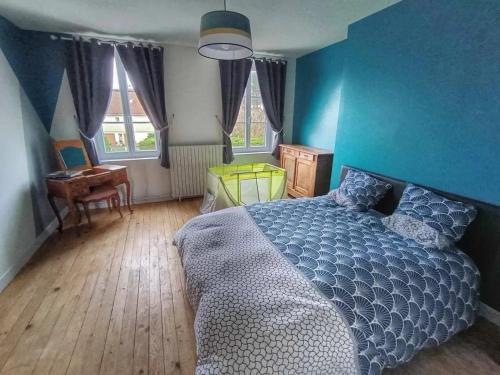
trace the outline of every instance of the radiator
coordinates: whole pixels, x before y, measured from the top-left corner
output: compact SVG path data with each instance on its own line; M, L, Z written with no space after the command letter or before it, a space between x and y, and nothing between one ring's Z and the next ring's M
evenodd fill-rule
M208 168L222 164L223 145L174 145L169 147L171 184L172 198L182 199L186 197L203 196L206 188L206 176Z

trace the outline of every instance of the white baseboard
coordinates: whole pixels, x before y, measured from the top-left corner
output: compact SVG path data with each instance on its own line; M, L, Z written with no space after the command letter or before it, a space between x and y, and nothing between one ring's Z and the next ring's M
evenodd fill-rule
M168 201L177 200L181 200L195 198L201 198L204 196L187 196L179 198L170 195L166 196L153 196L137 197L133 199L133 203L139 204L142 203L150 203ZM125 202L122 201L122 205L125 205Z
M35 240L26 250L25 252L19 254L17 258L7 271L2 275L0 277L0 292L6 288L9 283L13 280L18 273L30 259L34 254L49 237L53 233L57 230L59 224L56 217ZM68 208L64 207L60 213L63 219L68 213Z
M479 315L485 318L498 326L500 326L500 312L485 304L481 302L480 304L480 308Z
M180 200L192 198L196 198L194 197L182 197L181 199L172 197L171 195L167 195L163 196L154 196L134 197L132 200L132 204L151 203L162 202L176 200ZM107 204L103 202L100 202L91 207L90 205L91 209L95 208L104 209L102 208L107 208ZM121 207L126 207L126 202L123 198L121 202Z
M167 195L163 196L154 196L134 197L132 200L132 204L151 203L159 202L170 201L174 199L171 195ZM98 208L100 209L107 208L107 204L104 202L100 202L93 205L95 206L89 206L92 208ZM126 201L122 197L121 202L121 207L126 207Z
M167 195L163 196L152 196L136 197L133 199L133 203L138 203L136 204L145 203L151 203L169 201L175 199L170 195Z

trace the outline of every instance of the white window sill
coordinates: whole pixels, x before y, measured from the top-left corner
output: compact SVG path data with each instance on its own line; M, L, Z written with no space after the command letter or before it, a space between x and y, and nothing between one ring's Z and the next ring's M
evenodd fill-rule
M127 158L123 158L107 159L103 159L99 160L100 164L112 163L115 162L133 161L152 160L159 160L158 156L155 156L151 157L145 157Z

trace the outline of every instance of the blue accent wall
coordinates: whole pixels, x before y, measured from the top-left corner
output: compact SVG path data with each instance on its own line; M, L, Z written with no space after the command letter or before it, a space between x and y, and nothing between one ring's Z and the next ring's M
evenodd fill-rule
M332 188L338 185L341 165L346 164L500 205L500 2L496 0L439 0L405 0L349 26L348 40L341 43L344 66L336 66L334 60L337 44L299 59L297 64L294 142L323 147L328 143L324 138L336 139ZM321 114L336 111L336 105L340 107L336 135L331 135L335 128L330 117ZM336 84L338 76L342 77L340 104L327 101L339 90ZM330 73L318 77L310 71L317 66Z
M339 114L339 107L342 88L346 42L340 42L297 59L296 70L293 139L293 143L298 143L310 146L334 150Z
M60 41L55 41L50 38L50 33L31 31L20 29L6 19L0 16L0 47L8 60L26 94L47 131L50 130L65 67L65 61L63 45Z

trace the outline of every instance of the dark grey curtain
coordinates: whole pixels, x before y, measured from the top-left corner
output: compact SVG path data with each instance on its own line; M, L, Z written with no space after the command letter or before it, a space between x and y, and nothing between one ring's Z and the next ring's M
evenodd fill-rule
M274 61L263 59L265 60L255 60L255 64L263 103L269 121L274 132L274 136L272 148L273 150L272 154L279 159L279 149L278 145L283 142L283 122L284 104L285 92L286 70L286 61Z
M99 43L95 40L85 41L76 39L65 43L67 73L75 107L77 113L80 133L92 164L98 164L98 158L93 138L101 126L111 97L113 74L113 62L114 50L112 45Z
M142 105L146 113L156 130L160 132L161 151L160 158L161 165L165 168L170 168L168 148L168 126L165 102L164 69L163 48L147 46L139 46L129 43L126 45L119 45L116 47L120 56L121 60Z
M223 144L227 147L224 147L223 158L224 163L228 164L232 162L234 158L230 136L234 128L245 91L252 64L252 60L248 59L243 59L239 60L219 60L219 64L222 96L222 117L223 139Z

